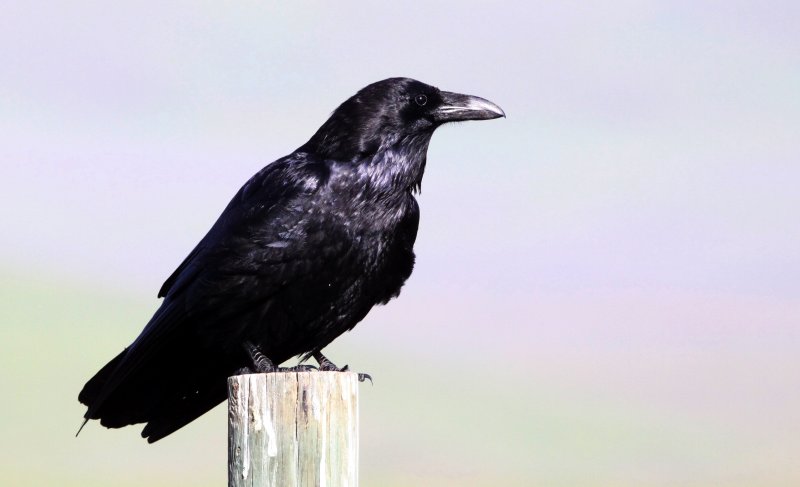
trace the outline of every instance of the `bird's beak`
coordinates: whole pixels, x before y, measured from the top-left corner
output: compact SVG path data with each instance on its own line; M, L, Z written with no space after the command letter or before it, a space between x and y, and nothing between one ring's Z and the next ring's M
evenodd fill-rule
M442 99L442 104L432 113L435 121L441 123L456 121L479 120L485 120L505 117L504 111L497 105L485 99L479 97L444 91L440 92Z

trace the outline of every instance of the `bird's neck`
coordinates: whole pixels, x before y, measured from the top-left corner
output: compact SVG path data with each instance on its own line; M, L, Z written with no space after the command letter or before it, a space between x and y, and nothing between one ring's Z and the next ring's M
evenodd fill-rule
M413 136L408 136L384 145L371 157L359 165L359 170L368 180L370 187L381 192L391 192L402 191L419 192L425 167L428 147L431 138L431 134L418 134Z

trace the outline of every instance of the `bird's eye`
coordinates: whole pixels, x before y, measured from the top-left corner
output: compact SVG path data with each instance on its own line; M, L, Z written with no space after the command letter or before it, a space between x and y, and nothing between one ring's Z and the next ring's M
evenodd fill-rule
M427 96L423 94L420 94L415 96L414 100L417 105L422 106L426 105L427 101Z

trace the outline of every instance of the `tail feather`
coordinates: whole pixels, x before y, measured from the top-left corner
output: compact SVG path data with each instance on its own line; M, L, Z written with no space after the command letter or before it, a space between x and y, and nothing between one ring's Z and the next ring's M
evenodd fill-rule
M86 383L79 394L78 399L81 403L89 407L89 411L97 401L106 385L109 381L113 373L125 357L128 349L127 348L104 366ZM87 411L86 419L96 419L90 418Z
M159 402L163 389L152 366L140 367L134 372L127 372L125 378L121 381L114 375L119 373L120 364L124 363L127 349L113 359L88 381L79 395L79 401L88 407L84 416L85 420L98 419L102 425L111 428L117 428L147 421L148 412ZM153 363L156 368L163 364Z
M160 404L158 410L148 418L148 422L140 435L151 444L181 428L207 412L222 402L227 398L226 381L225 374L213 374L209 376L202 377L202 383L197 383L197 386L192 394L171 397L167 402Z
M84 419L75 436L77 437L88 422L89 420L89 418L84 418Z
M190 319L182 298L168 299L162 305L136 340L127 348L108 363L88 381L79 395L79 401L88 407L84 416L85 420L98 419L103 426L114 428L141 423L147 423L142 435L151 443L175 431L226 399L226 377L241 367L241 357L228 355L218 341L210 340L208 336L200 336L197 330L204 329L202 319L195 315Z
M225 359L198 363L196 357L205 354L196 340L184 337L181 341L171 341L159 351L153 353L133 371L126 371L122 380L118 378L120 363L124 368L129 361L124 359L127 352L121 353L100 370L84 387L79 396L79 400L88 407L85 419L100 419L100 424L111 429L139 423L147 423L141 435L151 443L168 435L189 423L225 400L227 396L226 379L237 367L235 363ZM108 389L109 384L113 384L113 389Z

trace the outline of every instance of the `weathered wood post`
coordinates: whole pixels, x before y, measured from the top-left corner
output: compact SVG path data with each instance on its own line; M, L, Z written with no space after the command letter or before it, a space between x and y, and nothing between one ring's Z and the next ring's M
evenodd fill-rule
M229 404L229 487L303 487L308 486L353 487L358 485L358 374L350 372L332 372L312 371L241 375L228 378Z

